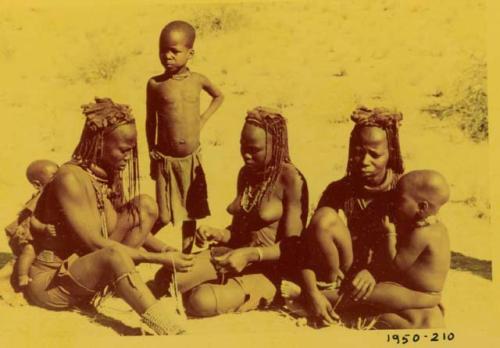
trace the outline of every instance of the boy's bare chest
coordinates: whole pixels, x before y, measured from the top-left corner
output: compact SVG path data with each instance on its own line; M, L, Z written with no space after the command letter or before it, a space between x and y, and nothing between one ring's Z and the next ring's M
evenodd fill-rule
M195 80L190 78L181 81L173 80L168 80L161 83L156 86L156 100L160 103L172 104L187 103L199 103L200 98L201 86Z

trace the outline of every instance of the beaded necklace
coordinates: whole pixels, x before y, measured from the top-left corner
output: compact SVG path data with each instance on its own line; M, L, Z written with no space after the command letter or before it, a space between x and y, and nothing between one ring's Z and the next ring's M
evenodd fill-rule
M240 203L241 208L247 213L253 210L255 206L259 204L267 191L272 179L270 176L264 176L267 178L253 185L247 182L245 187L243 193Z
M175 80L179 80L177 81L183 80L191 76L191 70L190 72L189 68L185 68L188 69L185 72L177 74L170 75L169 78Z
M94 170L89 169L91 168L85 168L85 172L91 177L91 182L95 192L97 200L97 207L99 212L101 223L101 235L107 240L109 236L109 232L107 226L107 220L105 212L105 198L110 198L113 194L113 190L109 187L109 183L108 179L97 176L95 172L97 168L93 168Z

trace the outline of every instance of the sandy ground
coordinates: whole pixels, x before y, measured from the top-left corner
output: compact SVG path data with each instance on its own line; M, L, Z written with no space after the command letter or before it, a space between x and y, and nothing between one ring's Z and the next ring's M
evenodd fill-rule
M80 134L82 123L79 106L96 96L108 96L132 106L138 122L143 192L153 194L153 184L147 176L148 165L144 133L145 87L148 77L161 72L157 54L157 37L163 25L172 19L185 19L198 26L198 37L191 69L205 74L224 91L227 100L203 131L202 142L213 215L206 222L221 225L230 221L224 209L234 194L236 174L241 164L239 153L239 134L246 110L259 104L281 108L288 119L291 157L309 181L311 209L329 182L342 176L346 165L348 137L352 125L347 116L358 105L395 107L404 113L401 141L407 169L432 168L443 172L452 186L452 200L442 211L442 218L449 228L453 250L474 259L492 260L489 211L488 146L486 142L473 142L458 129L453 119L436 120L421 110L432 104L446 104L458 99L458 87L470 83L466 73L486 60L486 13L484 1L365 1L351 2L275 3L250 3L230 5L178 5L161 2L81 2L69 4L61 1L9 3L0 14L0 65L2 69L0 104L4 123L0 130L2 142L0 181L0 226L8 224L32 192L24 176L26 165L33 159L48 158L61 163L68 160ZM70 312L55 313L32 307L12 307L0 300L2 322L2 336L48 334L58 336L137 334L138 319L119 299L114 299L102 309L107 318L93 318ZM489 311L493 283L472 273L454 270L450 273L444 296L448 326L455 328L472 328L480 332L492 328L492 321L477 320ZM276 312L254 312L188 322L191 334L310 331L299 322ZM0 252L8 252L5 236L0 234ZM176 240L175 232L162 231L165 239ZM153 273L150 265L141 267L145 275ZM326 330L346 330L337 326Z

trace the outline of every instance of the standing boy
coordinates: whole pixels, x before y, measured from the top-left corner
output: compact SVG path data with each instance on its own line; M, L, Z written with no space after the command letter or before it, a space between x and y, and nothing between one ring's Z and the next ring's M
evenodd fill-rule
M200 132L205 123L220 106L223 100L222 92L203 75L190 71L187 64L194 54L193 46L195 39L195 30L189 23L182 21L174 21L167 24L163 29L160 36L159 51L160 60L165 69L164 73L149 79L147 87L147 103L146 132L151 162L151 178L156 181L156 195L159 208L159 219L153 230L155 232L168 223L176 224L182 221L183 241L183 252L189 252L192 246L196 227L196 220L210 215L207 199L207 190L204 172L201 165ZM206 110L200 114L200 93L202 89L212 97L212 101Z

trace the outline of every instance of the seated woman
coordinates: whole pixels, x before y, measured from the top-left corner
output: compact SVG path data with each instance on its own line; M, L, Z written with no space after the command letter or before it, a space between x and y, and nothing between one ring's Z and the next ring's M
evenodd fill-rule
M293 242L300 234L306 222L308 209L308 193L305 179L296 167L290 161L288 150L286 122L280 113L271 109L258 107L248 112L241 135L241 153L245 164L239 172L237 186L237 196L229 205L227 209L233 217L231 225L225 229L219 229L202 226L197 230L197 241L199 245L209 243L218 245L195 255L193 268L189 272L178 275L178 285L181 292L186 293L186 308L190 314L197 316L209 316L236 311L241 312L267 306L274 299L277 289L279 258L283 262L284 253L288 253ZM168 271L160 270L156 277L156 284L163 289L167 289Z
M356 303L368 299L377 282L391 280L393 275L388 272L392 262L388 251L383 220L390 212L392 192L403 172L403 163L399 146L398 127L403 115L384 109L370 109L362 107L354 111L351 117L355 124L351 133L347 169L347 176L330 184L323 193L315 213L305 234L305 238L308 251L307 261L302 271L304 293L310 314L324 324L330 324L336 317L335 306L340 303L345 317L353 313L352 302L346 297L340 301L338 284L342 282L342 288ZM393 307L379 309L383 313L378 312L380 321L394 328L410 328L443 326L442 314L437 306L439 298L407 289L404 299L395 299ZM366 304L358 307L356 314L367 315L373 311ZM341 213L345 216L347 224L340 218ZM396 313L383 315L384 311Z
M157 208L153 199L139 194L126 203L122 186L122 172L128 166L129 198L138 193L139 180L135 122L127 105L114 104L110 99L96 99L96 103L84 105L83 110L86 120L80 141L73 154L73 159L62 166L43 192L34 213L41 222L56 226L56 237L35 246L37 257L30 270L31 281L26 290L26 295L31 303L51 310L61 310L88 303L107 285L113 285L115 290L142 318L157 334L178 333L181 329L174 320L174 309L164 300L158 302L141 279L135 268L135 264L142 262L158 263L184 272L192 263L191 257L173 252L160 252L167 247L149 233L157 217ZM152 252L142 251L141 246Z

